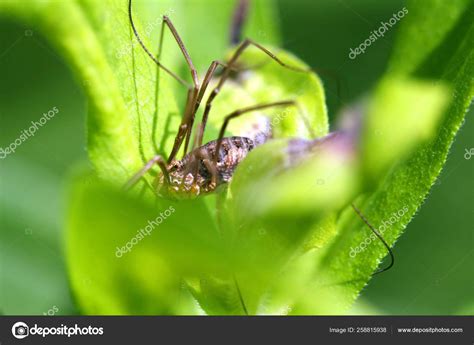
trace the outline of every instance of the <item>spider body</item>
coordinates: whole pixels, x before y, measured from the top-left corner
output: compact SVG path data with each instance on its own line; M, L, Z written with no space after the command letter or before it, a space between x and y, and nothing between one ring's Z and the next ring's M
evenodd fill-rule
M193 150L187 154L180 160L174 160L167 166L168 176L167 182L165 174L160 174L157 189L158 193L171 197L178 198L191 198L210 193L214 191L222 185L228 183L231 179L236 168L239 164L256 145L252 139L245 137L234 136L223 138L218 146L218 140L211 141L204 145ZM219 145L218 154L216 155L216 150ZM216 157L216 162L212 161Z

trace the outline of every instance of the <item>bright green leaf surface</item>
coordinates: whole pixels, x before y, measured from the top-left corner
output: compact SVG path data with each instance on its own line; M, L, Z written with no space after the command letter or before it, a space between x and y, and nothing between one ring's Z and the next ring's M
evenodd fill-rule
M104 185L91 177L75 179L70 195L72 201L68 216L67 254L72 288L83 311L89 314L194 314L197 309L184 284L184 277L205 273L220 272L225 265L225 256L218 240L218 235L215 223L201 200L178 203L160 199L155 206L126 195L111 186ZM183 304L177 303L184 298Z
M362 133L362 158L366 173L374 181L383 176L394 161L401 160L421 143L432 138L434 133L438 130L440 120L448 100L448 89L441 84L434 84L420 81L386 80L379 85L369 108Z

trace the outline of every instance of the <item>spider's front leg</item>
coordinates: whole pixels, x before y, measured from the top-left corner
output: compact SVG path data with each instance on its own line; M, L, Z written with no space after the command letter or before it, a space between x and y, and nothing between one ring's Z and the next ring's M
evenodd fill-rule
M128 190L134 186L155 164L158 164L163 174L165 183L169 185L170 181L166 163L166 162L161 155L157 155L147 162L145 166L136 173L124 186L124 190Z

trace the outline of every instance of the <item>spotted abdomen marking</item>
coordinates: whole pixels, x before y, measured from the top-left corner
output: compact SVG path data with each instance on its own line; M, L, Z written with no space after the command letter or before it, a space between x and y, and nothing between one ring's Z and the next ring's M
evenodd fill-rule
M229 182L232 177L234 172L238 165L255 146L253 141L251 139L244 137L239 137L235 136L222 139L217 160L217 164L216 168L219 182ZM214 157L217 144L217 140L214 140L199 148L199 150L206 150L212 158ZM207 171L205 168L204 173Z

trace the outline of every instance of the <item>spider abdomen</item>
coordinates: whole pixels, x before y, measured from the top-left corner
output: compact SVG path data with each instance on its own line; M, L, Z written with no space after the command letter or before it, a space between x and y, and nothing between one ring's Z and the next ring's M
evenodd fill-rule
M244 137L234 136L222 138L216 160L214 164L216 150L218 141L214 140L200 147L196 148L187 154L180 160L176 160L171 163L168 168L171 183L168 190L173 194L180 194L181 197L191 197L211 192L221 185L230 181L236 168L239 164L255 146L254 140ZM214 169L215 181L213 181L213 171Z

